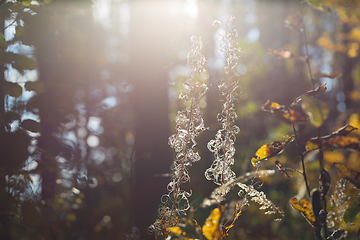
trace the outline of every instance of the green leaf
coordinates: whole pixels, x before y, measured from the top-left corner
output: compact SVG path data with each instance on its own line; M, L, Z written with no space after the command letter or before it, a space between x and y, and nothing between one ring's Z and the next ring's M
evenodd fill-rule
M41 127L40 123L34 120L30 119L26 119L24 120L20 123L20 127L26 130L36 133L41 132Z
M302 100L302 107L309 117L311 124L317 128L319 128L329 116L329 108L326 102L321 101L315 98L304 97Z
M24 27L20 25L17 25L15 28L16 32L17 37L18 36L22 36L26 35L26 31Z
M352 223L354 219L360 211L360 207L358 203L353 203L355 202L351 203L350 203L344 214L343 218L346 224L347 223Z
M18 55L11 52L7 52L3 51L2 53L0 50L0 63L1 65L12 64L18 57Z
M44 84L40 82L26 82L24 88L28 91L33 91L37 93L38 94L43 93L45 90Z
M12 132L9 131L5 133L3 137L6 141L3 141L2 146L7 152L6 159L11 159L11 161L3 161L3 167L7 169L7 173L10 176L14 174L18 174L21 169L25 166L25 163L29 156L29 146L31 142L31 138L27 132L19 128Z
M3 90L4 94L7 94L11 96L16 98L21 96L22 94L22 88L19 84L11 82L5 81L3 83Z
M29 5L30 3L31 5L31 0L25 0L20 2L25 6Z
M315 9L316 9L323 12L327 12L327 13L331 12L331 8L325 4L322 0L306 0L306 1L308 4L309 5Z
M36 63L34 59L23 55L19 57L21 58L17 60L11 65L22 74L23 74L25 69L30 70L35 70L36 68Z
M19 120L21 117L19 113L13 112L6 112L4 115L4 120L6 123L10 123L16 120Z
M22 12L24 8L25 7L21 4L17 2L8 2L7 4L7 8L11 10L11 12L20 12L20 11Z
M0 49L2 49L6 50L7 48L8 47L3 34L1 32L0 34Z
M33 183L33 181L30 175L30 172L24 171L20 173L24 178L25 179L32 183Z
M42 216L35 206L35 204L29 201L26 201L22 204L21 209L21 214L25 222L30 226L36 226L40 224L42 220Z

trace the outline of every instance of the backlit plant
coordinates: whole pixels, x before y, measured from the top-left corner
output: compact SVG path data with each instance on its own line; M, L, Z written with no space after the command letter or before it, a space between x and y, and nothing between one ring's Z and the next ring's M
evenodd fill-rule
M191 181L187 167L200 160L200 156L196 150L196 138L206 129L204 123L198 101L206 94L207 86L197 81L205 71L206 59L200 52L202 45L200 38L192 37L192 49L188 57L188 65L192 71L184 84L184 89L180 95L187 107L178 113L176 120L176 133L169 138L169 145L177 152L172 167L172 177L168 187L169 193L162 197L157 220L150 228L157 237L161 236L165 239L179 238L184 239L205 239L212 240L226 238L250 201L257 203L260 210L265 210L265 214L274 214L279 217L274 220L282 220L285 216L284 211L269 200L264 192L258 190L258 178L278 174L290 179L295 174L301 174L308 196L301 199L294 197L289 200L289 205L302 214L314 230L317 239L344 239L348 234L346 227L351 225L360 210L359 203L351 199L346 193L346 185L348 181L358 190L360 186L360 173L342 163L336 162L330 167L324 163L324 152L338 148L360 150L359 137L353 133L357 128L349 124L344 125L327 135L322 134L320 129L328 118L330 110L328 104L321 97L327 89L325 84L318 80L323 77L334 79L342 75L336 72L329 74L319 72L313 73L307 46L307 39L301 13L287 16L285 24L302 35L305 43L304 56L296 56L292 51L285 49L269 49L268 54L285 60L294 59L305 63L312 89L297 97L287 106L269 100L263 105L262 110L287 123L293 133L284 139L261 145L251 158L252 171L238 177L231 168L235 161L235 146L236 136L241 131L235 123L237 116L235 106L240 90L238 68L240 56L237 33L232 24L234 17L229 18L222 32L218 34L221 51L220 55L225 58L224 76L219 82L220 99L223 108L216 118L221 127L216 133L214 139L210 140L207 145L209 151L213 153L214 159L211 165L205 172L205 178L218 185L212 192L210 196L195 206L188 201L191 193L181 189L181 185ZM295 144L301 164L301 170L288 167L277 159L273 161L287 146ZM305 158L313 152L318 164L319 179L315 182L317 187L311 190L307 173ZM215 205L202 227L194 218L192 213L187 219L183 218L189 209L204 208ZM224 202L229 194L237 185L239 189L235 207L228 213ZM329 197L331 182L337 176L332 176L327 168L336 169L339 179L336 183L334 193ZM316 133L316 137L310 137L303 132L304 126L310 126ZM315 8L328 13L328 7L315 5ZM271 164L273 169L262 169ZM215 25L221 24L218 20ZM300 143L305 140L305 144Z

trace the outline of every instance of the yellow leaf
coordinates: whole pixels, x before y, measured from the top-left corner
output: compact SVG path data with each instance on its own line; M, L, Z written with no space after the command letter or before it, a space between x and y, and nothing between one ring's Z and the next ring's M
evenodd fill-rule
M221 212L219 208L215 208L211 213L207 219L206 219L205 223L202 228L203 235L209 240L216 240L220 237L221 233L219 225L219 223L222 211Z
M285 107L275 102L271 102L268 100L263 107L263 110L268 110L268 111L276 109L281 109Z
M342 148L348 148L353 149L360 150L360 148L359 139L355 137L339 136L332 136L332 137L325 139L319 138L321 139L311 139L307 142L306 146L306 150L309 151L317 149L321 147L321 149L327 149L331 150L337 147Z
M323 47L327 47L325 48L331 49L333 48L333 44L332 41L328 40L330 39L326 37L320 37L316 42L318 46Z
M360 189L360 172L358 172L354 170L351 169L344 164L340 163L334 163L335 168L336 167L338 174L339 177L347 180L352 183L358 188Z
M274 156L282 151L288 143L294 140L294 138L293 136L289 136L285 141L281 142L274 142L270 145L271 144L265 144L259 148L255 154L255 158L254 156L251 160L252 164L254 167L258 166L260 162Z
M338 150L333 150L335 151L325 151L323 152L324 156L324 160L327 162L331 163L338 162L343 162L345 158L344 154Z
M347 124L335 132L331 133L330 135L324 136L320 138L313 138L308 141L305 147L307 151L309 151L317 149L321 147L323 149L329 149L331 150L337 147L343 148L360 149L359 139L355 137L349 137L345 135L347 135L353 131L357 129L351 125Z
M292 207L296 210L301 212L302 214L308 221L312 226L314 226L316 225L316 221L314 213L312 208L312 204L306 199L301 199L299 202L298 199L294 197L295 198L290 199L290 203Z
M331 138L328 140L329 144L338 146L339 147L344 148L348 148L360 150L359 139L355 137L339 136L335 136L337 137Z
M349 121L349 125L351 125L355 127L356 128L357 128L354 132L355 134L360 135L360 119L359 114L355 113L354 113L350 116Z
M275 116L287 122L304 122L306 121L306 117L302 112L292 109L290 109L290 112L286 110L284 106L279 104L275 102L271 102L269 99L263 106L262 109L263 111L267 111L271 113Z
M183 231L182 231L180 227L176 226L177 227L171 227L167 229L170 231L170 232L175 234L179 236L183 236L187 234Z
M345 136L351 133L352 132L356 132L354 131L358 130L358 127L354 125L350 124L346 124L346 125L337 130L334 134L341 136Z
M357 57L358 55L359 44L357 42L353 42L352 44L351 42L349 49L347 53L348 57L353 58Z
M355 41L360 42L360 30L357 26L357 28L353 28L350 33L350 39Z

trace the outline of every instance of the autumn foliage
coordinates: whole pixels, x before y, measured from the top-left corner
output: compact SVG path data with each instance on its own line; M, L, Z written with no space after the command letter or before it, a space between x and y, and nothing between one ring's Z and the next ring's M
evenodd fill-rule
M281 8L272 8L272 1L232 1L243 5L227 5L230 1L210 1L215 10L210 14L202 1L158 1L178 4L170 9L137 1L79 1L73 1L70 8L54 0L9 0L0 2L0 154L0 239L124 239L128 240L153 239L213 240L228 239L312 239L325 240L358 239L360 231L360 152L360 2L332 0L281 1ZM196 23L183 16L193 3L199 15ZM183 36L182 28L197 29L196 37ZM221 21L210 22L219 15L223 15ZM106 11L112 12L107 20L104 16ZM95 14L102 20L93 22ZM168 13L170 21L162 21Z
M206 239L210 240L223 239L227 237L251 201L258 203L260 210L267 209L266 214L277 214L276 221L287 221L281 206L276 207L264 193L257 190L259 188L256 184L258 178L264 177L263 184L276 173L266 169L276 169L283 177L291 180L295 174L301 175L306 194L297 194L302 197L293 197L288 200L288 204L295 210L299 212L314 230L314 234L317 239L345 239L354 227L359 225L353 221L360 211L358 198L353 195L346 196L345 184L349 183L358 191L360 187L360 173L347 165L345 161L339 162L329 162L328 158L335 149L341 149L349 151L360 151L359 135L355 133L359 122L346 121L344 125L340 127L333 126L334 131L322 136L324 126L330 115L330 107L325 97L327 89L327 83L319 80L324 78L335 79L342 77L340 72L324 73L318 71L314 73L307 47L307 38L302 14L297 14L286 17L285 24L293 31L297 31L303 38L305 42L304 55L296 54L284 48L276 49L268 49L268 54L285 61L291 61L295 60L304 62L312 88L299 96L294 96L293 101L287 105L282 105L274 101L269 100L262 106L262 110L271 114L280 121L285 122L292 131L291 135L270 143L266 143L259 147L250 161L254 169L243 176L236 178L236 174L230 169L234 162L236 134L240 133L238 127L234 125L237 115L234 109L237 95L235 91L240 80L240 75L233 71L237 67L241 52L235 40L237 37L231 24L232 18L226 23L223 33L220 38L220 45L225 47L221 52L226 57L225 76L220 82L219 87L223 109L217 118L222 128L216 132L215 138L208 143L209 150L214 153L214 161L211 166L205 173L206 178L218 185L209 198L205 198L200 205L189 205L190 212L189 216L176 215L176 221L163 221L161 206L159 211L160 221L160 227L156 228L152 225L156 237L167 239L177 238L186 239ZM296 149L301 165L301 170L288 166L286 161L282 164L281 155L289 145ZM194 212L199 208L204 208L217 205L210 213L201 228L194 217ZM239 189L235 208L229 208L226 202L230 191L236 191L236 185ZM309 5L322 12L330 12L330 8L323 1L308 1ZM308 174L309 156L312 156L311 170L312 174L318 173L318 180ZM313 132L312 137L306 132L305 128L311 128ZM348 57L354 57L353 50L348 49ZM317 41L321 45L326 45L324 38ZM176 196L173 201L175 206ZM312 190L310 186L316 186Z

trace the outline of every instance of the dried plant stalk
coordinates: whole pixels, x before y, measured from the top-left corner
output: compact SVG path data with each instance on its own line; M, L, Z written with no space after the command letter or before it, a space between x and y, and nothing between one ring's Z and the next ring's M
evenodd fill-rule
M205 93L207 89L206 84L201 84L199 80L206 72L205 68L206 60L204 56L201 52L203 48L201 38L192 37L192 49L188 55L188 66L191 70L189 77L184 84L184 89L180 94L179 98L184 100L187 107L183 110L178 112L176 119L176 133L169 137L169 144L177 153L171 168L172 172L171 180L167 187L168 193L162 196L161 202L162 204L158 211L158 218L154 224L149 227L150 232L157 231L162 231L167 228L176 226L178 218L182 215L186 215L186 211L190 208L188 197L191 196L191 192L184 191L179 186L191 180L187 169L192 163L200 160L200 155L196 152L195 147L197 143L195 139L206 129L204 123L201 110L198 102Z
M214 160L211 166L206 170L205 175L206 179L212 181L220 186L236 178L236 174L231 170L230 166L234 164L234 159L235 149L234 144L237 136L234 136L240 132L240 128L234 124L237 117L235 110L234 103L236 101L238 93L237 93L239 78L239 74L237 73L237 69L239 62L240 53L241 51L237 44L237 33L232 26L233 16L226 23L225 31L223 34L219 34L221 50L220 54L226 57L225 75L218 86L221 93L221 100L223 104L222 112L218 114L217 119L221 126L221 128L216 132L215 139L208 141L208 150L214 153ZM222 194L225 195L230 191L230 188L226 188ZM220 23L217 20L216 23Z

